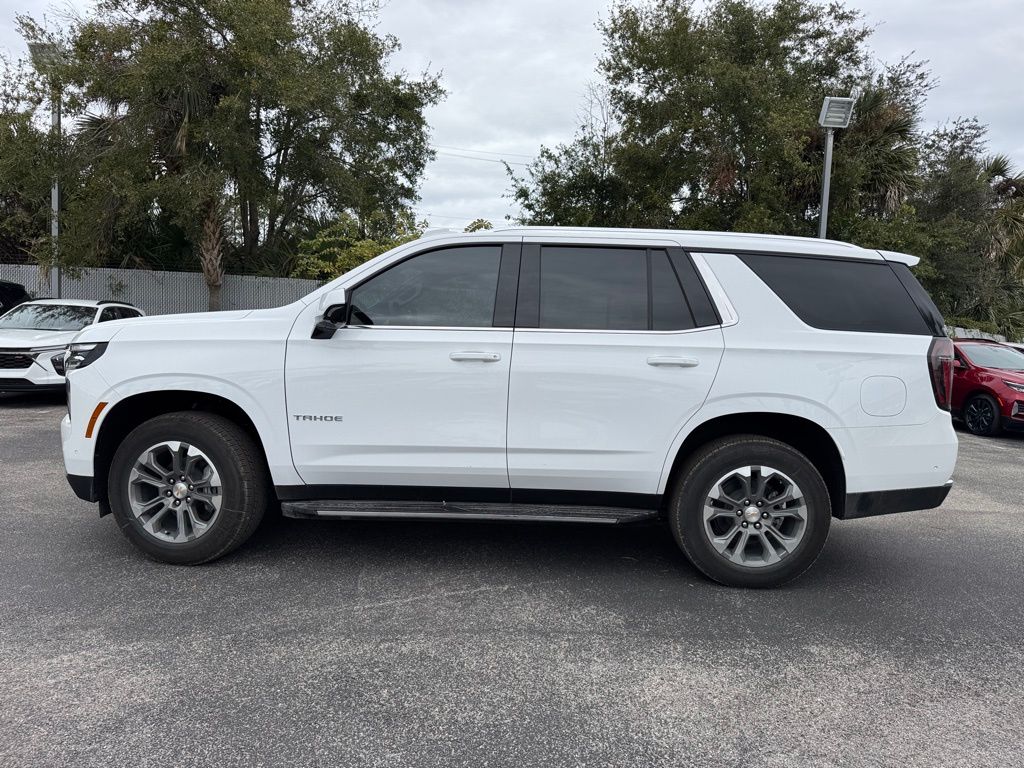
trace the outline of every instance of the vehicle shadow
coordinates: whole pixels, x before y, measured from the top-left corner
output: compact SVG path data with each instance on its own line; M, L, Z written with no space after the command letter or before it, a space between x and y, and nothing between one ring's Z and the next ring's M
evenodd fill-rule
M43 392L6 392L0 391L0 408L20 409L29 408L35 408L43 406L62 406L66 404L66 395L62 390Z
M998 435L990 437L981 437L973 435L969 432L961 421L954 420L953 425L960 439L965 438L983 440L993 440L1002 441L1020 444L1024 442L1024 430L1002 430Z

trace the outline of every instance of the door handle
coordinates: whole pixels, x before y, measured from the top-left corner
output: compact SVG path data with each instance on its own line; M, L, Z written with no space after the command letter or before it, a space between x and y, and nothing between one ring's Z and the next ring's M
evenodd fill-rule
M448 357L453 361L467 361L490 362L496 362L501 359L501 355L497 353L468 351L462 352L453 352Z
M653 366L659 367L664 366L687 367L695 367L699 365L699 360L695 358L667 356L652 356L647 358L647 364Z

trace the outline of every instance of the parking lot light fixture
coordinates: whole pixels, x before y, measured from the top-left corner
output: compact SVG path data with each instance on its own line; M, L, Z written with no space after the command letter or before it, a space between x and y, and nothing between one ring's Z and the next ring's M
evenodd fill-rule
M822 187L821 210L819 221L818 237L824 239L826 236L834 133L835 129L844 129L848 127L851 119L856 98L852 97L842 97L826 96L823 102L818 122L826 131L826 141Z

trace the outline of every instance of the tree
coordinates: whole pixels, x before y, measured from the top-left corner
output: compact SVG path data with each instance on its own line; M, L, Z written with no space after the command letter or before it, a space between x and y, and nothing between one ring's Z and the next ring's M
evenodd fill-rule
M312 238L300 244L298 263L291 276L323 280L332 279L399 245L416 239L422 235L427 226L427 222L416 222L411 211L406 210L391 218L379 212L372 214L363 222L358 221L352 214L344 213L332 224L322 229Z
M851 126L836 135L828 235L870 247L916 253L924 258L917 271L946 314L1019 334L1024 328L1024 181L1001 155L987 156L982 124L963 120L925 135L920 128L922 107L935 80L923 64L907 57L889 66L875 66L868 44L871 35L857 13L838 2L721 0L620 0L601 26L606 48L599 64L600 83L592 88L574 140L555 147L543 147L521 178L510 171L511 195L520 206L522 224L654 227L814 235L819 217L824 135L816 120L824 94L858 93Z
M430 154L423 110L443 96L437 77L426 73L417 79L387 70L398 40L373 32L373 14L357 4L267 0L102 0L90 16L72 23L64 33L71 54L59 74L72 88L69 109L79 128L75 141L82 171L80 187L68 198L65 216L69 256L87 264L105 261L179 263L183 256L202 265L215 307L220 278L229 264L267 273L287 274L294 268L297 246L325 219L350 215L361 229L376 211L394 217L416 198L416 185ZM21 27L30 40L41 32L26 18ZM155 252L139 252L148 243Z
M865 209L895 211L913 183L917 157L912 139L922 94L931 84L921 64L904 61L877 74L869 71L868 35L857 14L837 3L824 5L808 0L778 0L770 4L722 0L699 6L685 0L658 0L649 3L619 3L602 26L606 48L600 64L604 108L595 112L593 94L575 141L553 149L543 148L523 179L513 177L513 194L528 222L722 229L776 233L813 234L817 218L824 137L816 121L823 93L845 93L861 87L856 123L837 137L834 211L855 216Z
M34 119L35 113L46 94L42 83L23 63L17 64L0 55L0 258L6 261L25 261L36 255L43 269L48 269L52 256L48 222L50 207L50 191L58 149L49 133Z
M478 218L465 227L464 231L468 233L485 230L489 230L493 229L493 224L488 220L482 218Z

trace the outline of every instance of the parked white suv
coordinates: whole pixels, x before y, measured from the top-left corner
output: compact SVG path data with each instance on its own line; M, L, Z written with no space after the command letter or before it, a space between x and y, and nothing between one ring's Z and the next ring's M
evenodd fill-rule
M0 316L0 392L38 392L64 388L63 359L71 341L85 327L96 323L143 316L142 312L129 304L107 300L40 299L21 303Z
M663 518L693 565L718 582L748 586L778 585L807 569L823 548L831 520L937 507L949 492L958 447L949 412L953 349L938 312L909 270L916 258L812 239L673 231L519 228L424 239L401 246L353 270L296 303L278 309L159 317L87 328L69 352L70 414L62 423L63 452L70 483L81 498L99 503L136 545L161 561L195 564L218 558L245 542L275 498L291 517L390 517L549 520L613 523Z

